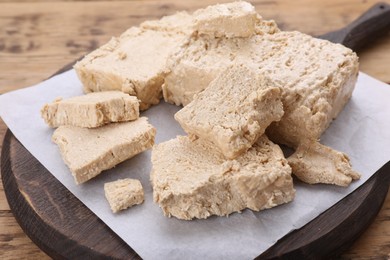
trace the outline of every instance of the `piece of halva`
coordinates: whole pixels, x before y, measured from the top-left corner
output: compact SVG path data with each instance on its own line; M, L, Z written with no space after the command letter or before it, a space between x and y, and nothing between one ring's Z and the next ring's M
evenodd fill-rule
M153 105L159 103L161 96L161 86L164 80L164 75L166 68L166 61L171 52L177 49L181 44L182 40L186 39L187 34L174 31L167 31L149 30L136 27L132 27L117 38L112 38L109 42L98 49L85 56L82 60L76 63L74 67L78 76L83 84L85 92L93 92L113 90L118 90L136 96L140 101L140 109L144 110Z
M111 210L115 213L133 206L134 205L141 204L144 200L144 191L142 185L140 181L135 179L125 178L127 179L121 179L114 181L106 183L104 185L105 196L109 203Z
M281 101L281 89L277 87L273 87L271 82L264 76L258 73L253 69L241 64L236 64L229 67L214 79L204 91L194 96L193 101L175 114L175 118L187 133L191 135L196 136L213 144L227 159L233 159L249 149L264 132L267 127L274 121L279 121L283 114L283 105Z
M192 141L187 137L182 136L154 146L152 152L152 166L151 179L154 200L161 208L165 215L187 220L195 218L203 219L213 215L223 216L242 211L246 208L257 211L289 202L294 198L295 192L291 175L291 169L278 146L269 141L264 134L248 151L234 160L229 160L211 146L200 139Z
M294 154L291 155L288 159L288 163L292 168L295 176L304 182L312 184L319 183L333 184L341 186L348 186L352 180L356 180L360 178L360 174L352 170L349 158L346 154L334 150L329 147L323 145L318 142L308 141L298 147Z
M52 137L52 141L58 145L62 156L65 162L69 168L77 184L85 182L96 176L105 170L109 169L122 162L152 147L154 143L154 139L156 131L154 127L148 123L147 117L141 117L134 121L119 123L113 123L97 128L83 128L72 126L61 126L55 130Z
M257 14L253 5L247 2L241 1L236 2L212 5L206 8L197 10L193 13L194 30L199 34L206 34L215 37L225 37L229 38L236 37L248 37L254 34L257 20Z
M74 97L67 99L58 99L51 103L45 104L41 110L41 115L47 124L52 127L58 127L62 125L70 125L89 128L98 127L113 122L118 122L136 120L139 116L139 102L137 98L119 91L104 91L106 92L91 93L81 96Z
M279 143L283 143L292 147L297 147L300 143L305 142L309 139L315 141L319 139L321 135L342 110L352 95L358 77L358 58L356 53L340 44L335 44L325 40L321 40L298 32L281 32L279 37L286 38L288 48L280 55L275 55L269 63L263 65L262 70L277 82L284 86L282 101L284 106L285 114L280 121L272 124L267 130L270 138Z

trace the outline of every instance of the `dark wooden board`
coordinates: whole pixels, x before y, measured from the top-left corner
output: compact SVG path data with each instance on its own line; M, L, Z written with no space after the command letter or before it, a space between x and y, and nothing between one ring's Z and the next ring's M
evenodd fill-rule
M56 259L95 259L100 258L139 259L138 255L94 214L62 185L57 179L40 164L8 130L4 138L1 159L1 173L5 192L13 214L24 231L38 246L50 256ZM258 258L293 257L313 258L337 256L350 246L368 226L378 213L386 197L390 179L390 161L371 177L365 184L302 228L291 232Z
M141 258L134 251L93 213L63 186L55 177L42 166L8 130L4 138L1 156L1 173L5 192L12 211L19 224L29 237L44 251L50 256L56 259L137 259ZM327 258L337 256L350 246L368 226L378 213L386 197L390 180L390 162L375 173L368 181L355 191L300 229L292 231L259 257L263 259L280 258ZM350 25L336 32L321 37L342 43L354 49L359 48L370 40L372 35L377 35L389 26L389 5L381 3L375 6ZM69 69L70 64L58 72Z
M137 254L65 187L45 168L35 159L13 135L11 131L7 130L3 143L3 147L1 155L1 174L5 192L11 209L17 221L27 235L44 251L50 256L56 259L79 259L116 258L120 259L127 258L139 258Z

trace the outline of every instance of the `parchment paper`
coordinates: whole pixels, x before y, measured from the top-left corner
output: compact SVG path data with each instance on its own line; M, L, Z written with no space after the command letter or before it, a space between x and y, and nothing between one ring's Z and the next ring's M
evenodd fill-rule
M257 256L290 231L301 227L365 182L377 170L390 159L390 86L361 73L351 101L322 137L321 142L346 153L350 156L354 169L362 174L361 180L354 182L348 189L331 185L308 185L295 181L297 191L295 200L291 203L259 212L246 211L232 214L228 217L212 217L206 220L185 221L164 217L161 210L152 200L152 190L149 179L150 166L150 151L145 152L125 162L82 185L76 185L70 172L62 160L57 146L51 142L52 129L48 127L40 117L40 109L45 103L53 101L57 97L66 98L83 94L81 85L74 71L71 70L35 86L5 94L0 96L0 115L16 137L51 173L125 241L144 259L250 259ZM126 177L136 178L140 180L145 190L145 202L119 214L113 214L104 196L103 183ZM172 117L179 108L163 102L143 113L157 129L156 144L185 133Z

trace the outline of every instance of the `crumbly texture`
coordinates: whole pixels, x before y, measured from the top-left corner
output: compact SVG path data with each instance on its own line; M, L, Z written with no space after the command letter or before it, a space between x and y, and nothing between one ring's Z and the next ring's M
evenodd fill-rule
M225 37L229 38L238 37L248 37L254 34L256 25L257 17L254 6L247 2L241 1L231 3L212 5L204 9L199 9L193 13L194 25L194 30L198 32L198 34L206 34L215 37Z
M349 158L346 154L334 150L317 142L310 141L299 146L293 155L288 158L288 164L292 167L294 175L304 182L312 184L319 183L333 184L341 186L348 186L352 180L356 180L360 178L360 174L352 170Z
M206 90L195 96L192 102L175 114L175 118L187 133L196 136L213 144L227 159L233 159L248 150L260 136L264 134L266 128L274 121L279 121L283 114L283 105L281 101L281 90L277 87L272 87L269 80L264 76L259 74L254 70L242 64L236 64L229 67L213 80Z
M132 27L124 33L118 38L114 37L106 44L86 56L74 66L78 76L83 84L85 92L93 92L113 90L118 90L138 97L141 102L140 109L144 110L153 105L159 103L161 96L161 86L164 80L167 59L171 52L177 49L188 36L184 33L179 33L175 31L163 31L143 29L136 27Z
M136 120L139 116L139 102L137 98L119 91L105 91L107 92L91 93L85 95L62 100L63 99L58 99L51 103L45 104L41 110L41 115L47 124L52 127L58 127L62 125L70 125L91 128L98 127L113 122L118 122Z
M116 213L122 210L126 209L135 205L141 204L144 200L144 191L140 181L135 179L125 178L127 179L121 179L111 182L105 183L104 186L105 195L113 212Z
M358 58L353 51L339 44L334 44L325 40L317 39L299 32L284 32L268 30L248 38L216 38L205 36L194 39L184 48L173 57L170 64L171 72L167 75L163 88L164 100L177 105L186 105L193 100L194 95L204 90L216 76L233 63L243 63L256 69L269 77L274 85L282 88L282 100L285 113L280 121L271 125L267 133L273 141L293 147L298 147L299 143L308 139L317 140L330 123L338 114L350 98L356 82L358 73Z
M154 201L159 204L166 216L174 216L179 219L190 220L194 218L204 219L212 215L223 216L249 208L255 211L273 207L290 201L294 198L295 192L291 175L291 169L278 146L269 141L264 134L246 153L234 160L228 160L220 153L211 146L199 139L192 141L187 137L182 136L154 146L152 153L152 167L151 178Z
M257 20L256 19L255 30L255 34L259 35L270 34L274 34L278 32L280 32L280 30L274 20L264 20L260 14L256 14Z
M288 47L279 55L274 56L271 63L263 64L261 70L268 74L275 82L284 86L282 101L284 106L285 114L280 121L271 125L267 132L272 141L288 145L295 148L302 142L309 140L313 141L318 140L333 119L339 114L351 97L358 75L358 57L353 51L339 44L335 44L297 32L279 32L279 37L284 40Z
M109 169L122 162L152 147L154 143L154 139L156 131L154 127L149 124L146 117L141 117L134 121L119 123L113 123L97 128L90 129L71 126L61 126L56 129L52 137L52 141L58 145L63 158L72 173L76 183L79 184L87 181L101 173L103 171Z

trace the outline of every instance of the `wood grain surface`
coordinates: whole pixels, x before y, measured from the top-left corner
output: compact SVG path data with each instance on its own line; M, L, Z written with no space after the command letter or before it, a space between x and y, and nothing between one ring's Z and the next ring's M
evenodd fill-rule
M158 18L163 15L170 14L177 10L191 10L221 1L172 1L0 1L0 94L32 85L44 80L65 65L109 40L111 36L118 35L129 27L148 19ZM283 30L297 30L314 35L319 35L346 25L375 3L375 1L336 0L320 1L301 0L293 1L262 1L251 1L265 18L274 18ZM2 185L0 182L0 259L42 259L49 258L33 244L23 232L13 217L5 198ZM390 195L388 195L382 209L373 223L362 236L342 257L346 259L386 259L390 257ZM390 84L390 34L389 33L359 53L362 71ZM0 120L0 137L2 141L6 128L4 123Z
M136 252L113 232L94 214L76 198L49 172L36 160L8 130L5 136L1 153L1 168L2 180L6 188L5 192L13 213L19 224L26 233L42 250L55 259L140 259ZM327 259L338 256L348 248L366 229L377 215L386 197L390 180L390 162L388 162L367 181L355 191L301 228L290 233L258 257L256 259L272 259L276 258L289 259L300 259L304 258L313 259L323 258Z

